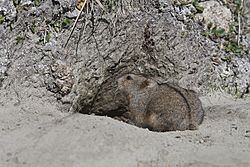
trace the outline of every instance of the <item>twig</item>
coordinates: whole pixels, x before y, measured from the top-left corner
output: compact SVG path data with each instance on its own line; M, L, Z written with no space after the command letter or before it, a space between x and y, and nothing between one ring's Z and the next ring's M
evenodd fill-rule
M99 0L96 0L96 1L98 4L102 9L102 10L106 12L106 10L102 4Z
M241 25L240 14L240 10L238 13L238 30L237 43L239 47L240 41L241 29Z
M85 16L84 21L84 23L81 28L80 34L78 40L76 48L76 56L77 58L77 54L79 45L81 38L82 35L84 35L86 29L87 23L88 25L87 20Z
M241 2L238 13L238 32L237 41L238 47L240 45L241 31L241 13L243 6L244 0L239 1Z
M99 57L101 57L102 58L104 63L105 63L104 57L102 55L99 49L98 43L93 33L92 35L95 42L97 51L98 51ZM99 60L100 62L100 59Z
M69 40L71 37L75 28L81 14L84 8L86 3L88 0L85 0L80 11L80 12L77 17L75 21L69 36L64 46L64 49L66 47L69 41Z
M46 44L46 40L47 36L46 29L44 32L44 36L43 40L44 44Z

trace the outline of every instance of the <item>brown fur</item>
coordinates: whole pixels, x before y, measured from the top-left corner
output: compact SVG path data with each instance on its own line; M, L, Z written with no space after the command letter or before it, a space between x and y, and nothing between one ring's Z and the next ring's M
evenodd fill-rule
M190 129L192 130L197 129L199 124L201 124L204 116L204 111L202 107L201 103L198 97L194 91L188 90L175 85L167 84L159 84L155 81L151 79L138 75L128 74L123 76L118 79L118 87L121 92L125 93L128 99L129 103L129 119L131 123L139 127L147 128L153 131L162 131L183 130Z
M149 83L146 79L145 82L144 80L140 86L140 89L142 89L146 88L149 84Z

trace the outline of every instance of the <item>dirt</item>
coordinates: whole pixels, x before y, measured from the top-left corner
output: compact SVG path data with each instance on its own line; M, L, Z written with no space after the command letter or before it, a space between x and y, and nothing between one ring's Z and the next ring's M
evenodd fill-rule
M147 167L158 166L162 167L169 166L216 166L220 167L225 166L235 166L248 167L250 164L250 128L249 124L250 120L249 108L250 108L249 98L244 100L235 100L225 95L219 94L210 96L202 97L202 101L206 112L205 120L198 130L194 131L182 131L159 133L136 127L113 119L108 117L78 114L63 113L54 106L44 105L42 98L15 106L1 106L0 119L1 127L0 136L0 166L55 166L118 166L140 166Z
M250 166L250 121L249 72L250 62L247 54L227 60L228 54L219 48L217 43L202 35L202 26L183 14L188 8L174 5L169 1L148 1L142 10L136 3L133 9L126 5L122 14L118 11L112 16L112 12L101 15L100 9L95 4L94 16L90 13L80 18L75 30L66 48L63 47L69 35L72 24L60 27L65 18L75 18L74 14L75 10L73 1L62 1L43 1L39 4L29 1L14 2L10 1L1 2L0 15L4 16L4 21L0 25L0 166L109 166L137 166L142 167L153 166L239 166L246 167ZM108 117L81 114L68 112L71 106L89 103L107 77L114 76L118 69L125 66L125 71L145 73L161 81L170 81L199 92L206 112L205 119L199 130L191 131L158 133L130 125ZM106 102L113 101L112 92L113 84L110 80L99 93L112 97L107 100L103 99L94 107L99 109L108 108L116 108L115 102L108 106ZM219 92L227 90L233 94L238 93L243 99L236 99L225 93L217 93L219 88ZM249 33L242 37L247 44ZM112 86L108 87L109 82Z

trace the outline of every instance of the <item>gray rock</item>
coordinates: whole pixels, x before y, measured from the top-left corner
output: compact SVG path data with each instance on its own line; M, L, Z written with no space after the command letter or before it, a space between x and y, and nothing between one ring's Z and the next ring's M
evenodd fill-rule
M34 4L34 2L30 0L21 0L20 4L24 6L29 6Z
M215 1L211 0L213 1L208 1L199 3L200 6L204 8L204 10L201 14L197 14L195 18L197 20L201 22L204 22L205 26L206 26L211 23L212 23L213 27L216 26L216 27L225 29L227 31L229 30L229 26L230 24L233 20L233 16L230 10L226 7L220 4L219 2Z
M250 81L250 63L248 59L247 58L243 58L233 57L231 61L232 62L225 62L219 67L220 71L221 69L220 76L224 82L221 84L225 86L226 91L231 92L240 97L241 97L246 93L249 91Z
M245 25L245 29L243 31L244 36L242 36L242 41L244 45L248 48L249 51L250 47L250 0L245 0L244 2L243 13L243 17L244 15L243 20Z
M245 0L244 3L243 11L244 15L247 19L247 24L250 25L250 0Z
M62 8L67 9L71 9L72 10L76 5L76 1L74 0L56 0L60 5Z
M14 20L17 14L16 9L14 5L12 0L1 0L0 3L0 13L4 13L2 14L7 17L5 18L8 20Z

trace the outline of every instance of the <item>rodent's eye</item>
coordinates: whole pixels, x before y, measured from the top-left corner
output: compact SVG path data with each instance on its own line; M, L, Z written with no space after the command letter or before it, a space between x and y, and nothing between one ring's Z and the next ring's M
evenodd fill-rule
M128 80L133 80L131 76L128 75L126 78Z

